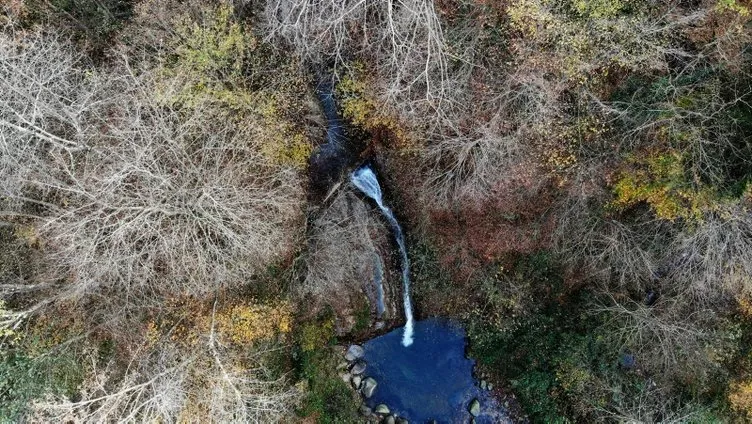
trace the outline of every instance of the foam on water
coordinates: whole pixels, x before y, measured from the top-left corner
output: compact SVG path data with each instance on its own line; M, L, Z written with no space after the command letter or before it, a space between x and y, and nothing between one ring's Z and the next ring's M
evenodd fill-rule
M406 319L402 340L402 345L406 347L413 343L413 317L410 293L409 264L404 237L401 227L393 213L383 202L381 189L376 176L372 169L368 166L363 166L352 173L351 180L354 185L367 196L375 201L384 216L390 224L393 230L399 249L401 256L401 266L403 285L403 302Z

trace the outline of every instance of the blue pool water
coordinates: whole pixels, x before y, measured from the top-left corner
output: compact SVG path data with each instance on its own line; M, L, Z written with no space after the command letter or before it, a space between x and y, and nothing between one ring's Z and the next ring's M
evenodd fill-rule
M372 377L378 382L374 395L365 402L372 408L379 404L386 404L394 414L406 418L412 423L422 423L432 420L442 423L465 423L469 421L468 406L474 397L481 401L481 415L475 419L478 424L508 422L506 415L489 393L480 389L472 375L474 361L465 357L466 336L463 329L451 321L440 319L429 319L414 323L414 343L406 348L402 343L403 327L364 343L366 367L365 375Z

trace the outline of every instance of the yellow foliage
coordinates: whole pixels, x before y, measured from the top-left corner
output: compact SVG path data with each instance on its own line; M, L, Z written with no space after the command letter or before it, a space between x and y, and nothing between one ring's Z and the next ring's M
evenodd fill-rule
M217 311L214 318L215 322L215 327L221 341L225 343L250 344L256 341L270 339L280 334L290 333L292 320L292 309L289 303L283 302L275 305L237 304Z
M160 333L159 328L155 322L149 321L146 326L146 328L144 333L144 337L146 345L150 347L156 345L159 341L161 337Z
M175 24L175 36L169 43L170 49L160 68L160 77L155 95L160 103L179 108L195 108L205 104L216 105L228 113L216 119L229 119L246 129L249 140L256 140L262 154L273 163L303 168L307 163L313 147L299 120L294 119L300 112L307 82L302 78L292 58L279 56L256 38L250 28L234 20L230 3L207 7L203 12L203 20L197 21L190 15L186 14L177 18ZM258 68L264 72L263 82L257 81Z
M399 149L410 150L418 147L418 142L400 121L383 108L379 107L372 93L368 91L369 77L365 72L363 63L356 63L353 67L353 71L341 79L336 87L341 98L343 116L355 124L369 131L374 131L384 129L388 130L394 138Z
M525 60L525 66L541 68L540 71L558 74L573 85L585 85L597 83L607 75L609 67L635 69L643 66L645 62L660 60L649 47L651 43L660 40L647 40L635 28L641 28L643 17L638 13L631 13L628 17L622 13L628 1L633 9L637 5L627 0L512 0L506 10L510 29L519 33L518 42L524 43L524 50L531 52Z
M82 320L81 311L76 311L74 306L70 304L60 304L56 308L34 318L31 325L26 331L24 338L28 341L27 352L29 356L34 357L47 354L53 348L73 338L81 335L85 333L85 324ZM59 319L62 315L66 319Z
M567 393L571 395L576 395L582 393L585 389L587 384L594 378L588 370L570 361L566 361L560 365L556 371L556 380Z
M22 226L17 226L15 229L15 236L20 240L24 241L28 247L39 247L39 235L35 227L31 225L24 225Z
M609 205L618 210L623 210L642 202L648 203L658 218L673 221L679 218L697 221L701 220L704 213L714 208L714 202L717 197L716 193L709 187L691 182L686 179L682 155L678 152L670 151L649 154L641 157L632 157L628 160L634 167L630 170L621 173L612 188L616 199Z
M301 349L305 352L309 352L314 351L323 347L328 343L334 332L334 319L327 319L322 322L314 323L305 323L301 329L299 337L299 342Z
M5 302L2 300L0 300L0 341L7 339L14 339L20 337L20 334L15 331L6 325L2 324L4 318L11 312L6 309Z
M206 22L197 22L187 15L181 16L175 26L176 37L172 42L172 54L163 70L164 76L162 97L168 104L192 107L205 101L216 101L235 109L242 109L251 105L253 100L249 93L244 88L243 63L247 56L253 53L258 43L256 39L238 23L232 21L232 9L230 5L221 5L215 9L207 12ZM173 86L176 82L178 86L175 93Z
M618 15L624 6L621 0L572 0L572 4L575 10L582 16L598 19L603 18L612 18Z
M580 161L579 155L583 145L586 146L591 143L596 143L609 129L607 122L594 114L575 118L572 122L550 122L545 125L540 125L535 129L540 140L537 156L539 162L556 177L560 179L560 184L565 184L568 171L578 168Z
M507 8L507 14L509 18L512 28L521 32L524 36L533 37L541 35L542 31L554 24L555 18L545 6L542 1L534 0L513 0Z
M188 346L195 345L208 336L214 331L216 339L224 345L247 345L260 341L272 340L278 336L290 333L292 329L292 305L286 301L268 305L251 302L232 303L216 309L212 308L193 300L178 302L177 306L186 311L191 311L191 317L181 316L164 317L157 321L151 321L147 323L144 334L146 346L153 346L168 335L170 341Z
M733 409L749 418L752 418L752 380L748 380L746 381L737 382L731 384L728 396L728 399Z
M742 294L737 296L736 300L737 300L738 307L740 311L744 316L744 317L748 319L752 318L752 300L747 296Z
M282 118L278 105L283 101L272 95L261 101L262 105L259 110L265 124L262 133L265 140L262 146L262 152L267 157L280 164L288 164L303 167L312 153L313 147L307 136L299 130L290 122Z
M750 16L750 6L746 5L743 5L744 1L740 0L717 0L716 9L722 12L726 11L730 11L736 13L742 17L746 17Z

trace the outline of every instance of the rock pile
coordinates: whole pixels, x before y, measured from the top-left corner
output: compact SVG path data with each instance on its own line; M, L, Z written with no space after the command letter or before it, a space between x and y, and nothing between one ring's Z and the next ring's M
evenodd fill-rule
M378 382L372 377L366 376L367 364L363 359L365 353L363 347L354 344L349 346L345 352L344 357L347 362L343 362L338 368L343 372L340 375L344 381L352 386L360 395L363 401L359 409L360 413L371 422L378 422L388 424L409 424L408 420L393 413L387 405L383 404L379 404L373 409L365 404L365 399L371 398L378 386ZM481 405L479 400L475 397L467 406L471 423L475 423L475 417L479 416L481 412ZM484 390L492 390L493 386L484 379L480 383L480 387Z
M362 359L365 353L362 347L358 345L350 345L344 355L346 363L341 364L339 368L342 372L340 375L345 382L350 384L362 397L364 400L372 397L379 383L374 378L365 376L364 374L367 368L366 362ZM361 414L369 419L369 422L379 422L387 424L409 424L408 420L392 414L388 406L383 404L378 404L373 410L363 402L359 409Z

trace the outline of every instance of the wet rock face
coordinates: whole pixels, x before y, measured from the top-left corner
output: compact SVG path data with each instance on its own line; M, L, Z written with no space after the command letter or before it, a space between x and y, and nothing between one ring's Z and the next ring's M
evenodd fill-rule
M399 281L392 289L388 283L395 271L389 259L393 248L389 230L371 204L356 194L349 181L350 171L362 161L362 155L367 145L364 135L350 127L347 121L342 119L334 94L335 82L326 69L317 70L318 85L316 91L319 107L319 120L325 141L316 147L309 160L309 167L311 211L309 252L307 264L308 273L300 294L311 300L313 312L330 306L336 314L335 329L339 336L351 335L354 330L361 332L374 329L376 321L392 319L399 304ZM366 310L371 313L367 325L363 329L363 317ZM383 291L377 289L376 280L382 280Z
M326 205L311 214L312 218L307 259L307 271L300 293L315 311L331 307L335 314L335 329L338 336L352 335L352 331L374 331L380 311L384 321L400 315L401 286L395 264L390 260L393 246L390 230L383 221L377 211L351 188L348 183L343 183L339 190ZM383 258L383 273L376 272L381 263L374 258ZM382 290L378 290L377 276L380 276ZM380 308L379 298L383 300L384 308Z
M363 403L360 407L359 411L362 415L367 417L371 415L372 413L372 412L371 408L364 404Z

